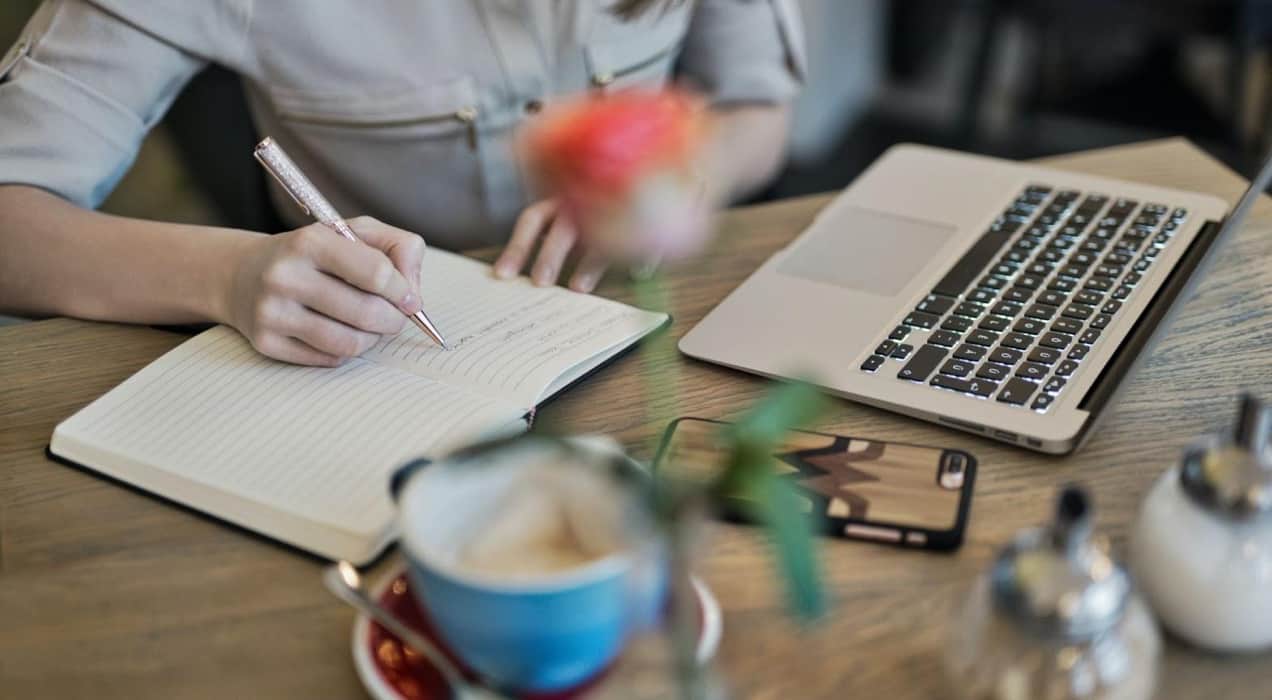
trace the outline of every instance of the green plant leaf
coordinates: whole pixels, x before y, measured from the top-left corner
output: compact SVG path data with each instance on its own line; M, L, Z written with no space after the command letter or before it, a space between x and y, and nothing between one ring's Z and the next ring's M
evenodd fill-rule
M740 421L726 429L726 440L730 448L725 467L712 489L714 499L724 499L741 496L754 510L754 515L766 525L775 548L779 567L783 573L792 607L802 619L811 620L820 616L826 608L818 561L815 555L811 518L805 511L802 500L791 484L774 473L772 456L790 430L811 421L822 408L824 399L815 388L803 381L780 385L761 401Z

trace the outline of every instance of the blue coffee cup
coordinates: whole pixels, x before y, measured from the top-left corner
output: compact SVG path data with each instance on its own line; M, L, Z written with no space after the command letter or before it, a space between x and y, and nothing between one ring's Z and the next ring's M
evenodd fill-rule
M398 503L398 521L412 589L444 643L468 666L498 686L524 692L552 692L580 685L617 659L630 635L655 623L666 592L666 569L656 539L650 536L630 480L643 478L643 471L607 444L523 438L477 449L433 463L421 461L407 465L395 476L393 489ZM538 572L494 573L465 565L463 549L498 517L500 505L522 489L562 489L554 496L572 510L571 517L586 517L590 536L614 544L600 555L567 569Z

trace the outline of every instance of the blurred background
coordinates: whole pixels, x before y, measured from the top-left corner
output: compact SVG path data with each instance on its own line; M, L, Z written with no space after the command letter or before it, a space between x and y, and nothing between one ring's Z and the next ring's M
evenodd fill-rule
M786 172L758 201L841 188L890 145L905 140L1013 158L1025 158L1176 135L1186 136L1237 171L1250 175L1272 139L1272 79L1267 52L1272 42L1272 0L801 0L810 49L810 83L797 107L791 160ZM230 179L198 181L187 164L217 160L204 134L236 123L219 112L242 109L233 77L213 68L197 78L145 145L134 168L103 209L130 216L270 229L253 202L239 201L261 191ZM10 46L39 0L0 1L0 45Z

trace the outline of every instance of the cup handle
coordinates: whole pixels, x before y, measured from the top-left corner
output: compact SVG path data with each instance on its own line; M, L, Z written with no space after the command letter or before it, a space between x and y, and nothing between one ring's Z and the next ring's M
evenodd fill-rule
M413 474L421 469L432 464L433 460L426 458L417 458L406 463L395 470L390 477L389 482L389 493L392 500L396 503L402 488Z

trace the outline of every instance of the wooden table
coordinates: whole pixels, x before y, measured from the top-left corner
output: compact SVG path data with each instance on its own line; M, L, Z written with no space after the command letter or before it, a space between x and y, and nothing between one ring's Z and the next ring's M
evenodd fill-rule
M323 590L318 575L322 563L45 458L43 450L54 425L184 339L159 330L60 319L0 329L0 697L362 697L349 656L351 613ZM967 448L982 460L967 542L956 556L912 552L861 543L826 541L822 547L827 583L836 600L831 616L818 627L802 631L785 616L764 540L746 528L720 527L703 570L726 610L720 664L739 696L773 698L849 697L928 698L944 695L940 653L946 620L965 589L1010 534L1045 517L1057 485L1077 479L1095 490L1100 523L1121 553L1137 502L1190 437L1228 423L1238 389L1272 386L1272 330L1267 290L1272 287L1272 206L1264 200L1184 310L1171 333L1129 385L1102 428L1083 451L1066 459L1045 457L841 401L819 427L847 434ZM729 212L716 247L705 260L673 275L675 334L679 337L761 261L792 238L828 199L820 195ZM1056 167L1208 192L1235 202L1246 182L1183 140L1171 140L1053 158ZM579 431L604 431L639 449L655 430L638 407L640 360L629 355L546 407L540 420ZM1224 658L1197 652L1172 641L1166 653L1161 698L1266 697L1272 680L1272 657ZM736 372L679 358L683 414L728 418L760 395L765 383ZM625 290L613 282L602 293L624 298Z

